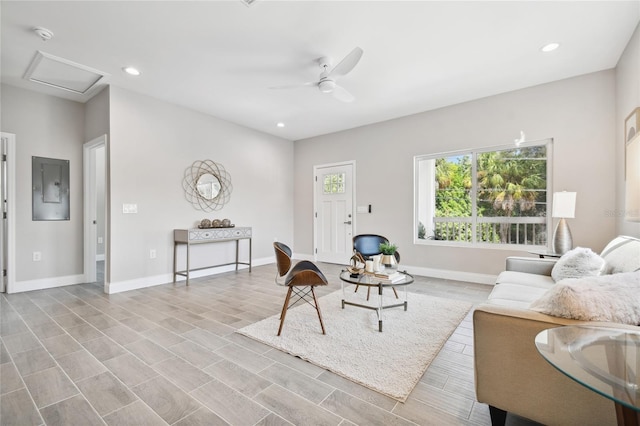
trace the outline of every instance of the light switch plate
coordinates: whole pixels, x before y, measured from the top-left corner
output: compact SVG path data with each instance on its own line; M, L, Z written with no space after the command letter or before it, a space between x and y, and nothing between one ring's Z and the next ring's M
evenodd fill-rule
M137 204L123 204L123 213L126 214L134 214L138 212L137 209Z
M357 213L368 213L368 207L366 206L357 206Z

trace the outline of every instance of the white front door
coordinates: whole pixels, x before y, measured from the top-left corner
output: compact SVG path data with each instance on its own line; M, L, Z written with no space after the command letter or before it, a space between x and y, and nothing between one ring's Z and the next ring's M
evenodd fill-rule
M353 209L355 194L354 176L355 162L346 162L338 164L319 166L314 167L315 191L314 209L315 213L315 242L316 260L329 263L348 264L352 251L352 240L354 225L354 218Z

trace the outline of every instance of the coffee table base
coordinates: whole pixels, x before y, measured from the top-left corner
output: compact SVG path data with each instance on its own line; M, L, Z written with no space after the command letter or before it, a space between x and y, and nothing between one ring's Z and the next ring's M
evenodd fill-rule
M342 294L342 310L347 305L363 308L376 311L378 318L378 326L379 332L382 332L383 326L383 310L398 307L403 307L406 312L409 304L407 302L408 298L407 286L414 282L413 276L404 271L398 271L403 275L401 279L393 283L381 283L378 278L372 275L358 275L357 277L351 276L349 271L343 270L340 275ZM378 298L378 302L377 306L368 305L347 301L345 295L345 283L372 288L377 288ZM386 305L383 304L383 290L386 286L392 289L397 299L398 295L396 291L396 287L404 286L404 301ZM367 293L367 301L369 297Z
M373 306L365 305L347 301L343 299L342 302L342 309L344 309L345 305L349 305L377 311L378 316L379 332L383 332L382 327L383 322L382 317L382 310L397 307L403 306L405 311L407 311L407 301L402 302L397 304L387 305L377 307Z

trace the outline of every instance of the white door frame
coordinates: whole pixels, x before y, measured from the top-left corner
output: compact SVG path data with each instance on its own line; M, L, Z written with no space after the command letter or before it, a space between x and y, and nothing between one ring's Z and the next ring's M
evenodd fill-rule
M318 174L318 170L324 168L341 166L346 165L350 165L352 169L351 195L352 199L352 207L355 213L356 205L356 161L354 160L345 161L318 165L314 165L313 170L312 183L313 181L313 229L313 260L317 262L318 232L318 222L317 218L318 204L318 197L319 195L317 189L318 185L315 179ZM352 235L356 235L356 214L352 214Z
M97 148L105 147L105 198L108 191L108 186L106 178L107 172L107 136L103 135L83 144L83 183L84 205L84 282L95 282L97 278L96 263L97 245L97 228L94 222L97 215L96 206L96 201L97 197L96 190L95 167L95 155ZM107 203L105 202L105 235L103 235L103 239L105 246L105 280L104 284L106 290L107 282L108 248L108 217L106 213L106 207Z
M5 292L10 293L15 292L16 274L16 261L15 257L16 249L15 223L16 211L15 170L16 158L16 134L1 132L1 138L7 140L7 164L6 162L7 170L6 172L7 180L6 186L7 190L7 235L5 235L7 252L5 268L7 271Z

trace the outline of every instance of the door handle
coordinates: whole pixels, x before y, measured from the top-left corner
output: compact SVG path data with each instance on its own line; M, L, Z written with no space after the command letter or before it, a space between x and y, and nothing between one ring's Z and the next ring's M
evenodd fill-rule
M348 221L346 221L342 223L351 225L352 223L352 221L350 220Z

